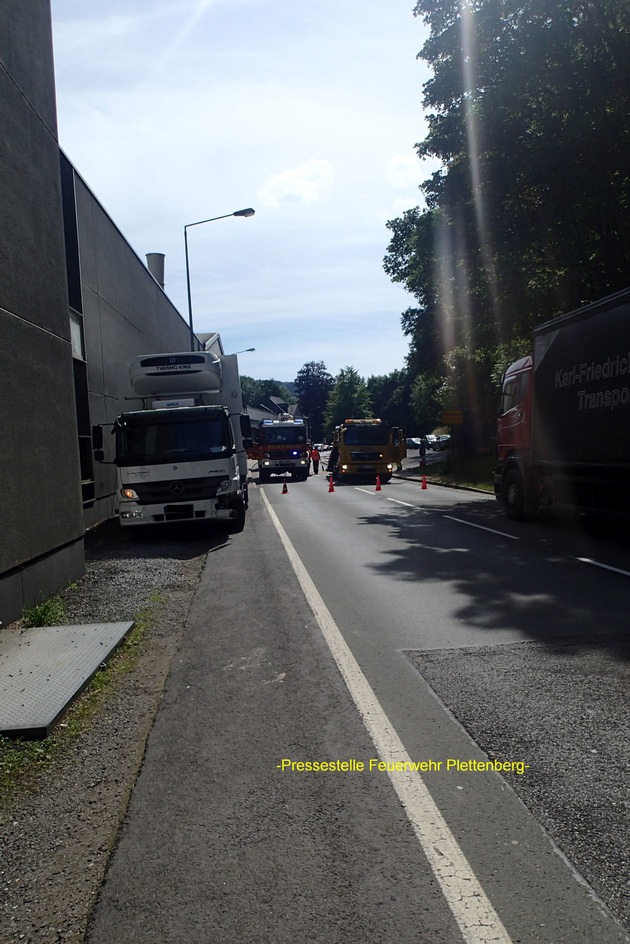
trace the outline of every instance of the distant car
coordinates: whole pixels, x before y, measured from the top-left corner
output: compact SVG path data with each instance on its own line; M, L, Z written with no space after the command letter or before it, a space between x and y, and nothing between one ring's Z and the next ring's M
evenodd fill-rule
M423 437L427 448L430 449L434 448L436 442L438 437L433 434L428 434Z
M435 450L440 451L445 450L450 448L451 439L450 435L442 435L437 437L435 442L432 447Z
M406 438L406 446L408 450L420 450L423 444L420 438L415 437L411 438Z

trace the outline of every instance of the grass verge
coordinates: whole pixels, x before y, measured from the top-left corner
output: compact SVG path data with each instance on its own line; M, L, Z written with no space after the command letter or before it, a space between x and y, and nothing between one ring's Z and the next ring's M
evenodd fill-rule
M57 625L63 621L65 614L65 606L60 596L55 595L31 607L25 607L22 614L25 627L39 627Z
M493 476L496 461L493 456L485 455L480 457L470 458L454 458L446 457L441 461L428 465L425 470L427 479L438 484L475 488L494 493Z

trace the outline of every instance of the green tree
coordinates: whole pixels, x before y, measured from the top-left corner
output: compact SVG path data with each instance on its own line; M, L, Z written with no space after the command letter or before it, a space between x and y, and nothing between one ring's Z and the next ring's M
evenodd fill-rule
M466 321L492 328L499 343L531 330L532 324L626 286L630 235L630 8L626 0L554 0L475 0L470 2L419 0L414 11L431 26L431 35L420 55L433 67L434 78L425 85L425 107L430 111L429 133L418 149L420 155L440 158L444 168L424 184L429 210L439 209L438 234L450 260L446 270L455 287L455 316L461 327ZM470 341L460 330L458 344Z
M441 404L439 391L442 382L440 378L426 374L419 374L414 380L411 391L411 408L414 419L414 426L420 436L432 432L440 423Z
M295 380L295 386L302 415L309 417L311 436L314 441L321 440L323 436L324 417L329 395L335 384L333 377L326 369L324 362L307 362L299 371Z
M256 380L248 376L243 375L241 378L241 387L244 399L246 404L251 405L259 401L262 397L267 396L277 397L288 404L296 402L296 398L288 389L284 384L273 379L265 380Z
M242 374L240 378L243 398L246 405L255 403L258 398L256 392L257 388L256 387L257 381L250 377Z
M353 367L348 366L342 369L335 379L335 384L329 396L324 418L324 425L327 435L331 435L333 428L341 423L347 418L357 418L368 417L372 415L371 399L365 382Z
M366 385L372 404L372 409L375 416L382 419L390 425L403 427L409 434L414 426L414 421L411 403L411 384L409 372L405 370L399 370L386 375L376 375L368 377Z

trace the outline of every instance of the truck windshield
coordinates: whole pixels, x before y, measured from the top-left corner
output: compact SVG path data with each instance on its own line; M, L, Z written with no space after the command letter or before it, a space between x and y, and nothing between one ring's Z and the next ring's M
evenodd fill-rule
M232 440L226 416L187 418L170 413L163 416L145 415L125 418L116 430L117 459L118 465L156 464L175 460L188 461L222 457L232 452Z
M346 445L387 445L389 442L389 428L381 426L369 427L346 427L344 434L344 441Z
M303 443L307 440L304 429L291 427L292 428L267 428L261 431L261 441L268 444L277 444L288 443L292 444L299 443Z
M499 411L500 416L519 406L523 403L527 392L527 387L529 375L525 372L523 372L505 379L501 396Z

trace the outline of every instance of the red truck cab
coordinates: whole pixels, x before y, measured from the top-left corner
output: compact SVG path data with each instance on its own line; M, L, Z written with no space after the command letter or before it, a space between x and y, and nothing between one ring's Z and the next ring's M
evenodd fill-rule
M508 516L516 518L523 517L525 502L525 483L527 479L531 453L533 362L532 357L528 355L509 366L503 377L497 429L496 449L497 461L494 478L494 488L496 497L503 505Z

